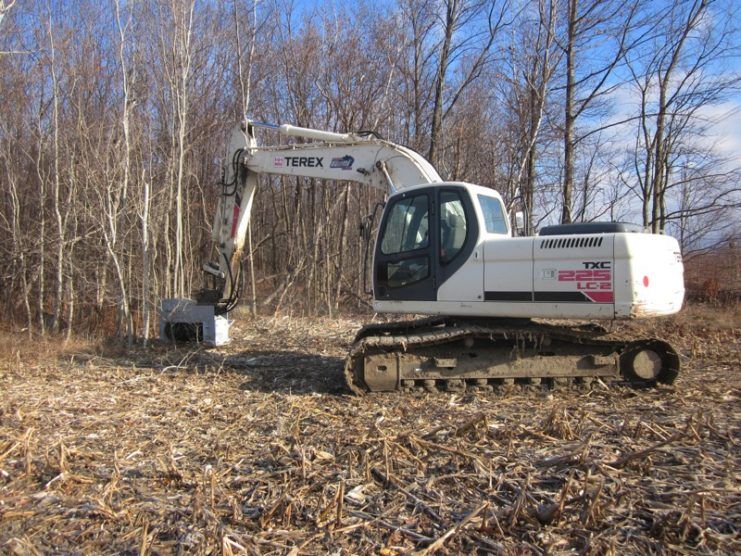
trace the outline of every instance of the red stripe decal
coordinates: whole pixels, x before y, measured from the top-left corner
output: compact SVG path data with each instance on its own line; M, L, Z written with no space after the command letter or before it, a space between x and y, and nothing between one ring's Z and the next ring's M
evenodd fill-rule
M590 298L593 302L600 303L614 303L614 293L605 291L606 292L599 292L583 292L586 296Z

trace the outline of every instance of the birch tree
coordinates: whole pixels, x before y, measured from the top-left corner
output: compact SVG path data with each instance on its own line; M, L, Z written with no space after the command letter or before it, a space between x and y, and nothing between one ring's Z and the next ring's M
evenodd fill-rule
M185 221L184 204L186 172L186 160L188 145L186 141L189 123L190 99L189 95L191 73L193 29L195 9L195 0L183 1L169 0L167 18L172 25L170 33L167 37L169 44L165 45L166 75L170 89L172 108L172 135L174 202L175 207L174 222L175 233L172 284L172 294L177 297L186 297L186 273L184 256L185 248Z

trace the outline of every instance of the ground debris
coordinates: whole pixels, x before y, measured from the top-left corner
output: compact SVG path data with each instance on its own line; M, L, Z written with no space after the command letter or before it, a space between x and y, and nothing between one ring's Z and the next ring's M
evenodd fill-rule
M619 384L582 389L515 388L492 393L378 394L359 398L348 394L343 382L343 356L359 323L343 320L280 318L248 322L244 317L228 347L210 350L158 345L125 351L99 350L20 363L16 356L0 365L0 553L192 553L251 554L554 553L738 552L741 517L740 459L741 381L737 373L738 329L720 328L706 346L693 337L691 322L673 327L661 320L652 335L669 336L686 357L683 371L673 388L634 390Z

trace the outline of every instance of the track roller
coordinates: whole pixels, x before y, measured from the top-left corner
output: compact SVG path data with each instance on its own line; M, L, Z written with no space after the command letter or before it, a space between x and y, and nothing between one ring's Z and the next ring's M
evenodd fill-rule
M429 392L433 393L438 391L437 387L436 382L435 380L427 379L428 380L423 380L423 386L426 391Z
M465 381L460 379L449 379L445 381L445 387L446 391L453 392L460 392L465 391L466 387Z

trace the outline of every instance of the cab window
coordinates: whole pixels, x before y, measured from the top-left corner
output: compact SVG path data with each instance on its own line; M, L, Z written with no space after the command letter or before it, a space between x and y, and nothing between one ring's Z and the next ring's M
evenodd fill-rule
M391 207L381 244L381 250L384 255L397 254L424 248L428 246L429 240L428 234L429 222L428 216L429 210L427 194L423 194L399 200Z
M508 234L508 228L501 202L497 198L484 195L478 195L479 201L485 222L487 233Z
M412 284L421 281L429 276L429 259L425 256L420 257L415 257L387 263L386 271L387 275L387 285L391 288L396 288Z
M467 232L467 224L461 196L457 191L442 191L440 195L440 260L442 264L446 264L452 261L456 257L463 247L465 243Z

